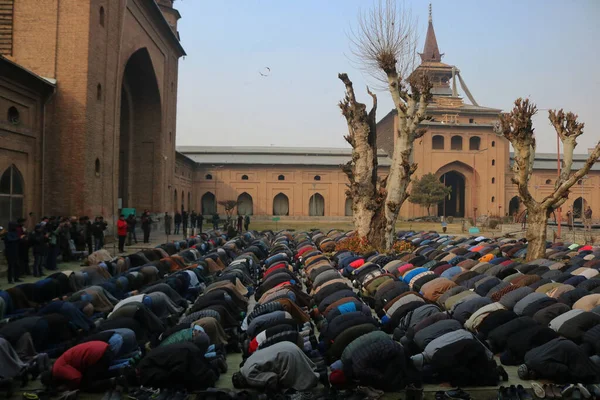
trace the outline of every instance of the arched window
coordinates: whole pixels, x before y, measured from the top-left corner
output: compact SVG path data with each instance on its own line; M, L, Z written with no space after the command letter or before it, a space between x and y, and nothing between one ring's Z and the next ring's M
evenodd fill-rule
M176 212L177 210L178 212L178 200L177 189L175 189L174 192L174 200L173 204Z
M100 160L97 158L95 161L95 173L98 178L100 175L100 170L101 166L100 164Z
M461 136L453 136L451 139L451 150L462 150L463 146L463 144L462 146L463 140Z
M347 197L345 201L345 216L353 216L352 199L353 198Z
M242 175L241 179L244 180L248 180L248 176L246 175Z
M185 193L183 190L181 193L181 210L185 210Z
M580 180L576 183L579 185L583 185L583 180Z
M273 204L273 215L278 216L285 216L289 215L289 201L288 197L284 194L283 193L279 193L274 197Z
M211 174L206 174L205 177L206 180L212 180L213 178Z
M278 178L279 181L283 181L285 180L285 176L283 175L279 175Z
M16 166L12 165L3 172L0 178L0 225L7 227L9 222L15 221L19 218L23 217L24 195L24 183L23 178Z
M101 6L99 10L99 21L100 25L104 27L105 25L105 12L104 7Z
M97 99L98 101L102 99L102 87L100 83L97 86Z
M480 137L476 136L474 136L469 139L469 150L479 150L480 148L480 144L481 140Z
M324 216L324 210L325 204L323 196L318 193L316 193L310 197L309 202L309 216Z
M439 150L443 150L444 148L444 137L440 135L434 135L432 139L432 149Z
M491 198L491 202L494 203L495 202L495 198L493 195Z
M201 206L202 214L206 216L207 215L212 215L216 213L216 199L214 194L210 192L207 192L202 196L201 201Z
M492 141L491 143L491 147L495 147L495 141Z
M545 182L545 184L550 185L548 184L552 184L552 180L551 179L547 179Z
M20 121L20 116L19 112L16 107L13 106L8 109L7 118L8 122L12 124L17 125Z
M321 176L319 175L315 175L314 178L315 181L319 181L321 180Z
M492 159L491 165L494 166L495 166L495 159Z
M495 177L492 177L491 182L493 185L495 182Z
M251 196L247 193L245 192L238 197L237 202L238 200L237 211L238 215L253 215L253 200Z

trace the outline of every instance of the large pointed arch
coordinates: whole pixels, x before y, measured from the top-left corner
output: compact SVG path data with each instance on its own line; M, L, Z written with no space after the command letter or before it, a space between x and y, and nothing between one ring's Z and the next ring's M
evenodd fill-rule
M459 161L453 161L439 168L435 174L442 183L452 187L452 192L446 200L438 205L438 215L454 216L459 217L473 217L475 214L475 208L477 204L477 193L476 186L481 185L478 174L471 166Z
M10 165L0 176L0 225L7 227L9 222L15 221L19 218L23 217L24 211L24 203L25 183L22 175L18 168L14 165Z
M576 218L583 218L583 214L585 209L586 208L588 203L587 202L584 198L580 196L573 201L572 210L573 208L573 217Z
M325 201L323 196L319 193L315 193L310 197L309 202L309 216L324 216L325 212Z
M215 195L211 192L207 192L202 196L201 200L201 204L202 214L205 215L212 215L216 213L216 199Z
M283 193L279 193L274 197L273 204L273 215L278 216L289 216L289 201L288 196Z
M149 52L145 47L134 52L128 59L124 68L121 86L120 107L118 165L118 196L122 201L122 207L142 209L158 209L161 201L161 192L160 188L164 187L164 175L162 171L166 166L163 158L162 121L162 104L160 91L154 67Z
M238 203L237 208L238 215L253 215L253 201L252 196L245 192L241 194L240 194L237 199Z

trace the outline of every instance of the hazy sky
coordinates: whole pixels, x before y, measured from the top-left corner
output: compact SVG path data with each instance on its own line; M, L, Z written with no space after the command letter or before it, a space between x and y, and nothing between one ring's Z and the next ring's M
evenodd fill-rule
M182 15L179 26L182 43L188 55L180 61L177 145L252 145L345 147L346 124L337 105L345 91L337 76L339 72L348 72L362 101L369 101L364 88L369 80L350 62L348 33L361 9L368 9L373 2L369 0L179 0L174 3ZM529 97L541 108L563 108L576 112L587 125L578 152L583 152L600 138L600 23L600 0L539 0L487 1L475 0L433 1L433 21L443 62L457 66L473 95L480 105L508 110L517 96ZM555 134L547 119L547 111L540 111L536 126L539 151L555 151ZM418 19L421 51L427 27L428 2L413 0L406 3ZM379 92L378 120L393 108L388 93ZM265 66L272 70L266 78L259 73L267 73Z

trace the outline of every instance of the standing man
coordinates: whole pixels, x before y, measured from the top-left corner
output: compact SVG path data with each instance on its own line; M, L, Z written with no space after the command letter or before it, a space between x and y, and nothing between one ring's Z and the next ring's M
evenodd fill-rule
M17 229L17 233L20 239L19 244L19 275L31 275L29 263L29 250L30 246L28 238L28 232L26 226L25 227L26 219L24 218L19 218L17 221L18 224Z
M584 213L584 226L585 230L589 232L591 231L592 217L592 210L589 204Z
M182 219L183 233L183 237L186 238L187 236L188 221L189 217L188 213L184 210L182 210Z
M144 243L149 243L150 233L152 220L150 216L149 210L146 209L142 215L142 227L144 234Z
M2 232L2 237L1 237L5 244L4 252L7 262L8 267L7 272L8 283L12 285L13 281L17 283L22 282L19 278L19 244L20 238L17 233L17 223L13 222L9 222L7 231Z
M250 221L250 217L247 213L244 218L244 225L245 231L248 231L249 229Z
M97 216L92 226L92 233L94 240L94 251L97 251L103 248L104 244L104 232L107 228L107 223L103 221L103 216Z
M573 216L571 211L570 209L567 213L568 226L568 230L571 231L573 230Z
M34 260L33 269L33 273L34 277L38 277L45 276L43 272L43 268L44 260L47 250L48 235L45 233L42 224L35 225L34 231L30 233L30 243L33 249Z
M170 235L171 233L171 227L172 217L167 213L169 212L165 212L164 220L165 232L166 235Z
M118 249L120 253L124 253L124 246L128 231L128 223L127 223L123 214L121 214L117 222L118 244Z
M134 214L130 214L127 219L127 226L128 224L127 230L128 234L127 245L131 247L132 241L132 237L135 242L137 245L137 239L135 230L136 228L136 218Z
M212 217L213 226L213 230L218 230L219 228L219 216L216 212Z
M190 216L191 228L191 236L193 236L195 235L195 231L197 220L197 215L195 211L193 209L192 212Z
M174 233L175 235L179 234L181 222L182 222L182 217L179 211L176 211L174 219L175 228Z
M85 246L87 246L88 251L88 255L93 253L93 241L92 228L92 224L88 216L85 216L81 218L83 219L80 223L80 224L82 228L82 234L84 238Z
M199 234L202 234L203 226L203 224L204 218L202 214L199 214L197 218L197 223L199 230Z
M238 232L242 233L242 225L244 218L241 214L238 214L237 221L237 228Z

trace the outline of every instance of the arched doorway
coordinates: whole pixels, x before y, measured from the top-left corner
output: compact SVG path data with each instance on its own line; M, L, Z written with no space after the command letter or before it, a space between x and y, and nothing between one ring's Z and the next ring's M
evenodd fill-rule
M273 201L273 215L278 216L288 216L289 214L289 201L288 197L284 194L280 193L275 196L275 197Z
M245 192L239 196L237 200L238 202L237 209L238 215L253 215L253 200L251 196L247 193Z
M183 190L181 193L181 209L182 211L185 210L185 193Z
M586 200L581 197L578 197L573 203L573 217L576 218L582 218L583 212L587 206L587 204Z
M318 193L316 193L310 197L309 202L309 216L324 216L324 209L325 205L324 203L324 199L322 195Z
M509 205L509 211L508 209L509 216L514 216L514 215L519 213L520 206L521 202L519 196L515 196L510 200Z
M205 215L212 215L216 213L216 199L214 194L210 192L208 192L203 195L201 200L202 214Z
M447 196L445 200L438 205L438 216L465 217L465 200L466 196L465 183L465 176L455 170L442 174L439 180L447 186L451 188L451 193Z
M352 201L352 199L348 197L345 201L345 216L353 216Z
M191 192L188 192L187 196L187 202L188 210L189 212L192 208L191 196Z
M162 187L163 174L161 172L163 168L161 130L162 122L160 93L153 65L148 50L144 48L137 51L130 57L125 66L121 89L120 110L120 123L118 175L118 196L121 200L122 207L142 209L158 209L161 197L158 188Z
M175 212L179 211L178 206L178 200L177 191L175 188L174 193L174 200L173 204L175 211Z
M8 222L16 222L17 219L23 217L24 200L24 181L22 175L16 166L12 165L4 171L0 177L0 224L6 228L8 227Z

